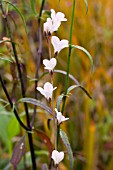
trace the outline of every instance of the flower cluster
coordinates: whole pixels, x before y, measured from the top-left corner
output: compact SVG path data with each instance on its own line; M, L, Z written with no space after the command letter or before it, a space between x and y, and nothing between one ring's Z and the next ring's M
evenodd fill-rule
M62 49L63 49L69 46L69 44L68 40L63 39L61 40L56 36L52 36L52 34L56 31L57 31L60 26L62 21L67 21L64 14L62 12L58 12L56 13L52 8L51 11L51 17L49 18L47 18L47 20L44 24L44 35L46 36L48 45L50 49L50 44L48 42L49 40L53 46L54 50L54 57L49 59L44 59L43 61L44 69L48 70L51 76L53 75L55 66L56 66L57 62L56 57ZM52 99L53 91L58 87L53 87L53 83L51 84L50 82L46 82L43 88L41 87L37 87L37 90L50 102ZM63 160L64 156L64 152L58 152L57 150L53 150L51 158L54 160L54 164L57 165ZM55 119L57 119L57 126L58 126L63 122L69 119L64 117L61 112L59 112L55 107Z
M52 8L51 11L51 18L47 18L47 20L44 24L44 31L45 35L49 35L47 34L51 35L55 30L56 32L61 24L61 21L67 21L67 19L66 19L64 14L61 12L55 13L55 12Z
M60 26L62 21L67 21L67 19L66 19L64 14L61 12L54 13L56 12L52 9L51 10L51 18L47 18L47 20L44 24L44 33L46 36L50 36L53 32L58 30L59 26ZM52 36L51 38L51 42L53 46L54 50L54 53L56 57L60 51L65 48L69 46L68 44L68 40L62 39L64 40L60 40L57 36ZM53 91L57 88L53 88L53 85L51 83L47 82L44 84L44 88L38 87L37 88L38 92L39 90L41 94L44 95L44 96L49 102L52 98L52 95ZM56 58L50 58L50 60L46 59L43 60L43 63L45 67L43 68L49 71L51 74L51 72L53 73L55 67L57 63L57 62Z
M60 26L62 21L67 21L67 19L66 19L64 14L61 12L54 13L56 12L52 9L51 10L51 18L47 18L47 20L44 24L44 33L47 37L52 35L53 32L57 31ZM52 36L51 41L52 44L54 48L54 54L57 54L54 56L57 56L60 51L64 48L68 47L68 40L62 39L64 40L59 41L61 40L56 36Z

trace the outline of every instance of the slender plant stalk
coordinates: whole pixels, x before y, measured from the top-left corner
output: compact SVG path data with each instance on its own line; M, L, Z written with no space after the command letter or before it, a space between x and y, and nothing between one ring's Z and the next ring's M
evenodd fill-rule
M5 94L9 102L12 109L13 109L13 104L11 100L7 90L0 74L0 81ZM15 117L16 117L18 121L21 126L22 127L27 131L31 130L30 129L24 125L20 118L19 117L17 112L15 108L14 107L14 111Z
M38 19L38 32L37 36L39 40L39 43L38 56L36 68L36 72L35 77L36 78L35 85L35 97L34 95L35 99L37 99L37 92L36 88L38 83L39 73L38 75L40 63L42 55L42 40L41 25L41 19L42 11L44 7L45 0L43 0L41 6ZM36 114L36 110L37 106L35 104L34 109L34 111L31 122L31 126L33 126L34 121Z
M9 24L7 17L7 16L4 11L2 6L2 2L0 5L2 12L3 15L6 23L9 36L11 40L11 44L12 46L13 52L15 59L16 63L19 76L20 80L22 95L23 98L25 98L25 91L23 82L22 77L20 65L19 63L17 54L15 44L13 41L13 40ZM32 134L30 133L28 133L28 136L30 149L32 162L33 170L36 170L36 166L35 157L33 143ZM30 122L28 110L27 103L24 103L25 112L26 112L27 125L31 132L32 128L30 125Z
M57 123L56 114L54 112L54 96L52 95L51 108L52 111L54 116L54 140L55 150L57 150ZM53 78L54 73L53 73L49 76L51 76L51 83L53 87L53 81L54 83ZM50 47L49 46L49 48L50 48Z
M69 46L68 59L67 73L66 78L66 87L65 94L62 107L62 114L63 114L65 106L66 101L67 89L68 91L69 78L70 64L71 53L72 49L71 44L72 46L72 37L73 31L74 17L75 8L76 0L73 0L72 11L71 21L70 32Z
M47 36L47 41L49 53L49 57L51 60L51 48L50 44L52 43L50 43L51 37L49 36Z

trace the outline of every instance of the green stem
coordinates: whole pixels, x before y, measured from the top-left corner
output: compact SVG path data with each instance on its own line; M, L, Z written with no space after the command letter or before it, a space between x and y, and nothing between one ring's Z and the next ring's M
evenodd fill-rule
M66 101L67 89L68 91L69 78L70 64L71 53L72 49L71 44L72 46L72 37L73 31L74 17L75 8L76 0L73 0L72 11L71 21L70 32L69 46L68 59L67 73L66 78L66 87L65 94L62 107L62 114L63 114L65 106Z

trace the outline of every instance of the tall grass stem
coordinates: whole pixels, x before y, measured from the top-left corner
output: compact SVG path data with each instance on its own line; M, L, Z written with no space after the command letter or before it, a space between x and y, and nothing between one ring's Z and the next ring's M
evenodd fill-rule
M62 107L62 114L63 114L65 106L66 101L66 97L69 83L69 78L70 64L71 53L72 49L71 44L72 46L72 40L73 30L74 20L75 8L76 0L73 0L72 9L71 23L70 28L70 32L69 45L68 60L67 70L66 81L66 85L65 94Z

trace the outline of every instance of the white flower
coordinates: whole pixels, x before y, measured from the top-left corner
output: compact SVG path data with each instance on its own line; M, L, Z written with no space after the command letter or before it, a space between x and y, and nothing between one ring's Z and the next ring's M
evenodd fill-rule
M58 111L55 107L55 111L57 115L56 115L58 123L59 124L69 119L70 118L65 118L60 111L59 113Z
M66 19L64 14L61 12L55 13L55 12L52 8L51 11L51 18L47 18L47 20L44 24L44 32L47 34L51 33L49 34L52 34L55 30L56 32L61 24L61 21L67 21L67 19Z
M59 41L61 40L57 37L56 36L52 36L51 41L52 44L54 48L54 54L57 53L58 53L64 48L68 47L69 45L68 44L68 40L62 39L64 40Z
M35 88L43 95L44 95L45 99L46 97L48 101L49 100L52 99L52 95L53 91L58 87L53 88L53 85L51 83L47 82L44 84L44 88L40 87Z
M49 70L50 73L52 70L52 73L55 66L56 66L57 60L54 58L53 58L49 60L45 59L43 60L43 64L46 66L43 68Z
M53 22L55 23L63 21L67 21L67 19L65 17L64 13L60 12L55 13L55 12L52 8L51 11L51 17Z
M55 22L54 24L51 18L47 18L47 22L44 23L44 31L46 34L50 33L51 34L55 31L57 31L61 23L62 22Z
M64 158L64 152L58 152L57 150L53 150L52 152L52 156L51 157L54 161L55 165L58 165Z

